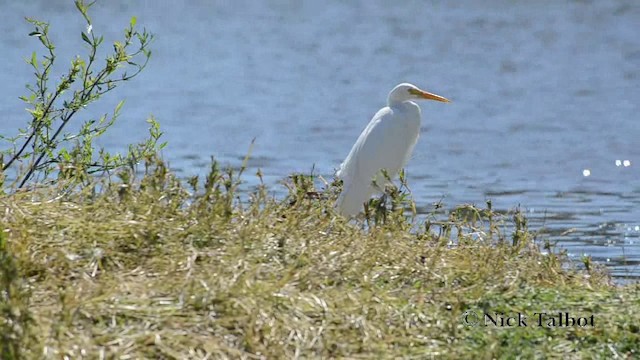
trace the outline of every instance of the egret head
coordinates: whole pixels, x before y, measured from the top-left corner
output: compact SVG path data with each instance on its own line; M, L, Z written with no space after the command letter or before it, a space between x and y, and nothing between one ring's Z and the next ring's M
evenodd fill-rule
M450 100L438 95L430 93L420 89L416 86L412 84L408 83L401 83L392 89L388 96L388 101L389 105L403 102L409 100L417 100L422 99L433 100L443 102L450 102Z

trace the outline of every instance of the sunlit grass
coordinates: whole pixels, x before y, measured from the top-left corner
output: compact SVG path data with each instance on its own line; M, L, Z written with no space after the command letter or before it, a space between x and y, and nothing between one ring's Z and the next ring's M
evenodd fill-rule
M88 12L93 3L74 1L88 28L77 37L89 54L72 58L68 72L60 79L50 78L56 48L48 37L49 23L27 19L35 29L29 35L44 47L45 55L34 52L28 62L36 73L25 100L31 115L25 130L4 138L9 145L0 156L0 359L154 359L417 358L635 358L640 347L640 329L636 318L640 310L639 285L615 287L604 270L585 259L583 270L578 270L527 227L527 220L517 209L506 215L495 213L490 203L483 209L470 205L458 205L445 219L432 216L418 223L403 173L399 188L378 183L387 195L368 203L363 219L349 221L336 215L333 207L340 185L314 178L296 173L287 179L287 198L274 198L263 184L249 194L238 192L246 162L239 171L221 168L214 160L206 177L178 181L163 162L153 157L163 146L159 124L150 118L149 138L120 156L95 147L93 142L114 123L124 102L117 104L112 116L84 120L77 134L64 134L63 129L80 111L145 68L152 35L145 30L137 31L135 16L124 30L123 41L112 43L114 53L100 59L98 50L104 38L94 32ZM566 312L575 317L594 317L594 326L557 328L534 325L537 312ZM497 327L467 321L485 313L503 319L522 313L529 316L529 326ZM136 176L136 166L145 158L144 176Z
M516 211L509 219L490 210L464 206L452 212L449 221L415 224L398 209L385 215L384 221L350 222L336 216L333 210L336 189L315 189L310 178L296 174L289 181L289 197L275 200L264 187L251 194L248 201L238 201L239 173L223 170L214 162L206 179L190 179L190 189L177 180L160 161L151 161L142 180L124 174L120 182L60 194L58 187L1 197L3 233L13 263L2 267L18 271L7 280L16 295L6 309L34 318L15 318L12 326L5 325L6 336L26 358L100 358L195 358L396 357L495 358L567 356L571 358L590 357L637 356L640 340L637 315L640 309L639 286L615 287L602 269L591 266L588 271L573 270L562 255L547 251L526 227L526 219ZM461 319L466 311L509 314L560 311L595 317L595 327L550 328L533 326L509 328L467 326ZM505 221L517 230L508 234L503 232ZM4 310L1 320L7 324L9 310Z

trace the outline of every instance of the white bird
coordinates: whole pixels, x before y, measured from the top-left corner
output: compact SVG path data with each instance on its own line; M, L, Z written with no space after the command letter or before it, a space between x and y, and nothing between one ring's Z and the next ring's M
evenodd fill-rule
M373 181L380 186L387 182L381 171L385 169L389 177L394 177L406 164L411 155L419 135L421 120L421 111L419 106L411 100L425 99L443 102L451 102L446 98L424 91L409 83L401 83L392 89L388 96L387 105L376 113L360 135L336 174L338 178L343 180L343 189L337 200L336 207L339 213L346 217L356 216L363 209L363 205L378 189L374 188Z

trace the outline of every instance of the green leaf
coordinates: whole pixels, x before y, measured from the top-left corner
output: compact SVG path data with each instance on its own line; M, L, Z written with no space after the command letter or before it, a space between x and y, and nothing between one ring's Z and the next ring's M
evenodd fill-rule
M35 51L32 54L30 63L33 67L37 69L38 67L37 55Z
M75 1L76 8L82 13L85 13L86 11L86 7L83 2L84 1Z
M135 27L135 26L137 22L137 18L134 16L133 16L130 21L130 24L131 28Z
M82 39L90 45L93 45L91 41L88 36L87 36L85 32L82 32L81 35L82 35Z
M114 114L119 114L120 111L125 102L125 100L121 100L116 106L114 112Z
M71 157L67 150L64 148L62 148L60 152L60 154L62 157L66 162L70 162L71 161Z

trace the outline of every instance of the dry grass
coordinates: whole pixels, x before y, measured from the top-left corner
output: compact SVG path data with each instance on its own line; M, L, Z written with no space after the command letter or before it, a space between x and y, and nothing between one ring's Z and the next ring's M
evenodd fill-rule
M14 295L3 316L8 340L17 346L4 357L46 358L183 359L226 358L423 358L606 357L636 357L640 342L637 315L640 311L639 286L615 287L601 270L582 272L568 268L562 256L542 253L528 230L519 227L515 246L511 236L503 238L494 223L488 225L489 210L471 212L481 217L459 216L451 221L467 235L435 234L409 230L412 226L400 214L391 214L386 224L363 228L333 215L330 199L306 198L307 188L295 187L286 202L269 198L266 191L256 191L249 201L237 202L235 174L221 172L214 166L205 186L192 195L158 162L137 185L132 180L102 188L71 191L60 197L58 188L0 197L1 217L8 252L18 273L4 282ZM596 317L595 327L550 328L532 326L516 328L465 326L460 318L467 309L480 312L527 313L555 310Z

